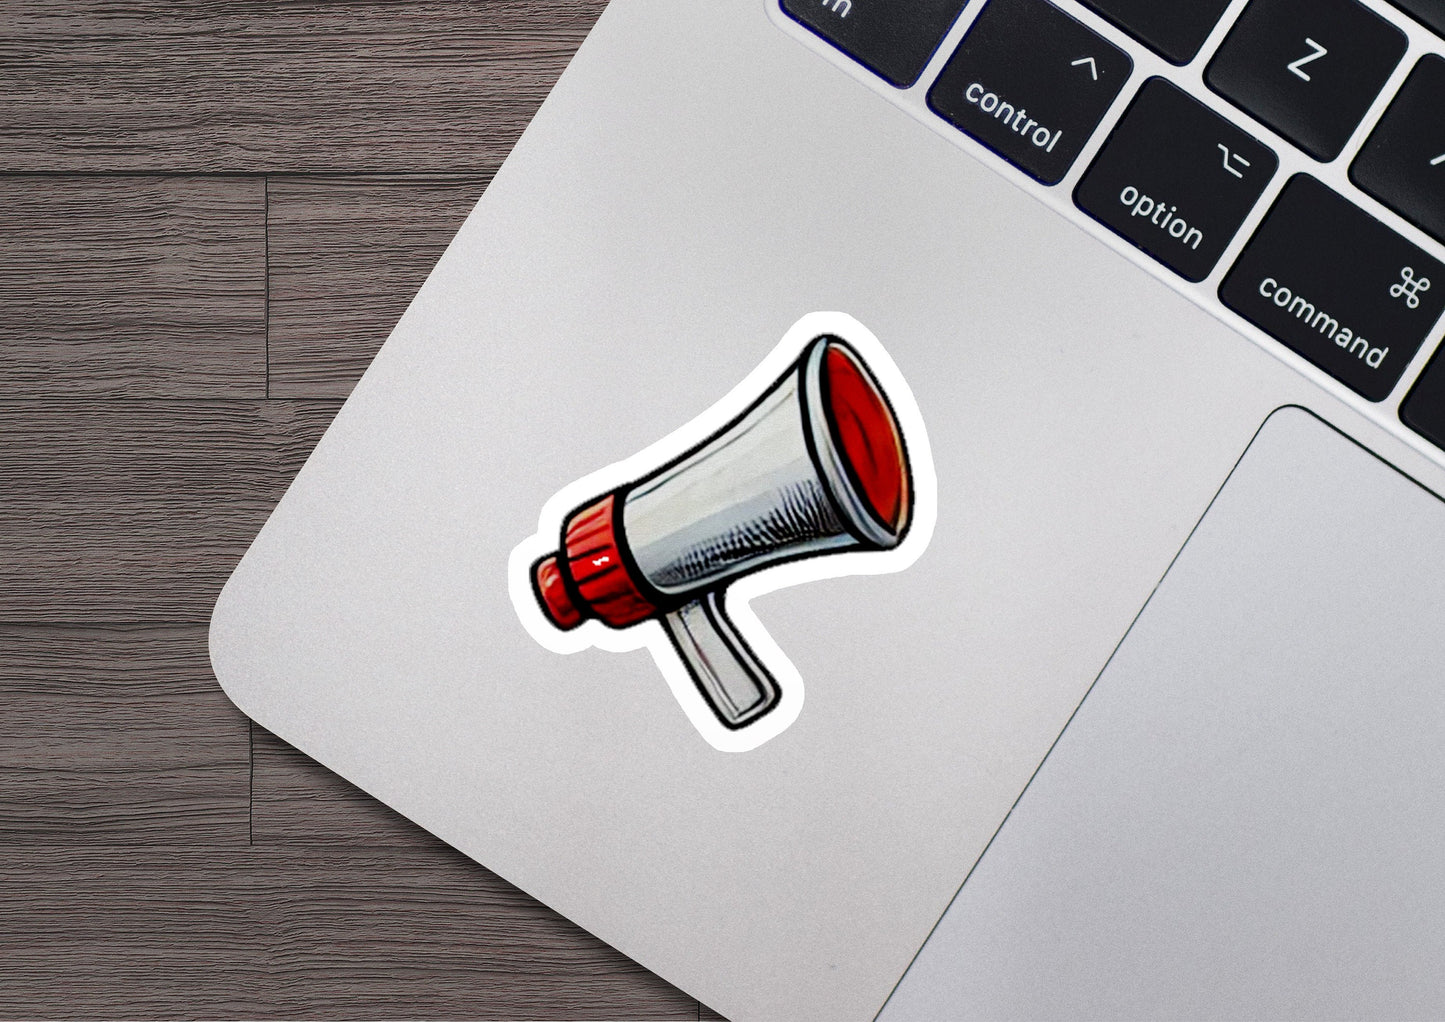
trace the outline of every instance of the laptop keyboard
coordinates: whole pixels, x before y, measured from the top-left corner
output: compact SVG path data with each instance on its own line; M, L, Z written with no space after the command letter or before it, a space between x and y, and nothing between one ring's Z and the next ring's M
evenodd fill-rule
M1410 388L1402 384L1422 347L1437 337L1445 302L1445 0L899 0L776 0L782 11L902 93L921 97L937 122L964 134L1049 190L1071 188L1072 205L1177 276L1176 286L1207 306L1216 302L1366 402L1384 403L1403 391L1398 421L1445 450L1445 349L1438 354Z

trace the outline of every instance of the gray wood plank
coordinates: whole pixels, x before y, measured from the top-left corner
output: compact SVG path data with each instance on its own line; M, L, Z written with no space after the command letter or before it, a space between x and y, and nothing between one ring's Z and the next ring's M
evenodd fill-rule
M698 1003L455 852L445 849L360 854L322 849L248 849L0 849L0 1017L495 1018L563 1018L696 1019Z
M6 213L0 237L0 396L265 396L265 183L249 178L0 177L0 206Z
M253 727L252 834L254 843L292 846L317 843L343 845L354 848L376 846L434 848L442 846L438 839L265 729Z
M245 844L249 841L250 785L249 722L226 698L210 673L205 627L61 627L0 625L0 844Z
M484 190L488 177L454 179L324 178L272 179L269 192L270 384L272 397L346 397Z
M0 623L207 622L219 589L335 413L336 402L254 401L10 401L0 403Z
M267 960L259 953L264 923L247 888L250 848L179 852L149 849L6 848L0 856L0 1018L83 1018L242 1017L252 1005L269 1009L275 1000Z
M403 4L384 0L302 0L286 3L149 0L121 5L100 0L8 0L0 46L0 170L150 170L199 172L444 171L475 173L497 167L602 9L604 0L433 0Z
M302 858L291 852L280 862L305 864L303 868L290 867L268 894L268 910L277 921L277 960L287 980L287 1011L303 1017L372 1017L464 1015L468 1017L543 1018L696 1018L696 1002L455 851L440 850L364 855L310 851Z

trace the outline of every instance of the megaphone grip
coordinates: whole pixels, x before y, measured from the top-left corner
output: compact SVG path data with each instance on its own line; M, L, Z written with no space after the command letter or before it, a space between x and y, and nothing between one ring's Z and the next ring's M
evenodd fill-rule
M780 689L775 679L750 648L725 613L721 591L709 591L701 597L662 617L664 627L693 679L711 708L725 726L736 729L745 726L773 709L780 697Z

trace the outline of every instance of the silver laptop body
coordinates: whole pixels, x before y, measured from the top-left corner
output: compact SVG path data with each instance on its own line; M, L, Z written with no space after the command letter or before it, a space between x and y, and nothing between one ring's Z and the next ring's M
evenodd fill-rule
M707 1004L735 1019L874 1018L910 968L940 999L900 994L888 1009L906 1017L1046 1012L1120 1013L1135 1000L1117 983L1118 999L987 1001L976 942L918 955L932 932L996 933L1000 918L958 893L994 837L1011 856L988 883L1018 886L1033 874L1028 842L1004 842L1032 802L1020 796L1103 671L1257 434L1281 407L1365 459L1343 469L1364 494L1408 476L1414 493L1445 492L1445 455L1399 419L1399 409L1442 334L1433 317L1384 400L1372 401L1221 303L1217 290L1295 174L1308 173L1435 260L1445 246L1351 184L1348 164L1419 57L1445 43L1383 2L1366 6L1397 29L1410 47L1338 160L1321 162L1205 86L1203 69L1246 5L1234 0L1193 62L1178 68L1074 0L1053 5L1133 62L1060 184L1044 185L935 112L926 95L987 4L964 4L912 87L896 88L771 0L614 0L401 321L224 590L212 622L211 657L224 690L254 720ZM724 425L791 362L778 349L796 323L834 313L879 343L882 383L907 435L915 408L929 454L929 533L893 563L885 551L776 565L728 603L750 643L774 642L787 668L778 725L729 747L713 716L668 654L656 619L643 639L544 645L514 599L519 545L560 522L570 484L640 478ZM1146 80L1159 75L1275 152L1279 164L1204 281L1190 282L1077 207L1074 191ZM1310 642L1290 618L1249 641ZM1370 583L1407 602L1419 586L1395 572ZM1203 941L1176 961L1216 969L1219 946ZM1069 730L1059 745L1109 743L1110 730ZM1039 819L1054 822L1069 802L1037 797ZM1080 861L1097 866L1098 835L1081 842ZM961 926L939 924L958 894ZM1207 998L1185 1003L1181 1013L1212 1014Z

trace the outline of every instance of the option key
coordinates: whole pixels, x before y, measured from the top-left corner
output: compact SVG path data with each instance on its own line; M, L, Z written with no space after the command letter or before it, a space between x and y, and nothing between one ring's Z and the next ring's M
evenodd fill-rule
M1198 282L1208 276L1273 177L1279 161L1273 151L1166 80L1153 77L1144 86L1076 189L1076 203L1092 216L1187 279Z

